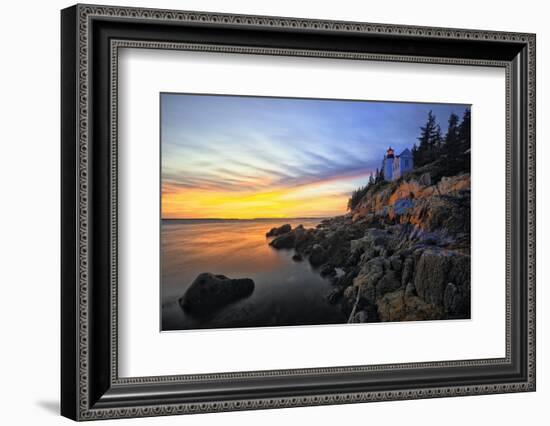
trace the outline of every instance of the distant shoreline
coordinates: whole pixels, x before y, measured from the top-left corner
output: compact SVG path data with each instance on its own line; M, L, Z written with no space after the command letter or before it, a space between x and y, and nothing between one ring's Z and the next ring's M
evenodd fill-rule
M230 221L237 222L265 221L284 221L307 220L321 220L328 219L332 216L325 216L321 217L305 217L283 218L264 218L242 219L232 218L228 219L222 218L162 218L161 221L188 222L218 222L222 221L226 222Z

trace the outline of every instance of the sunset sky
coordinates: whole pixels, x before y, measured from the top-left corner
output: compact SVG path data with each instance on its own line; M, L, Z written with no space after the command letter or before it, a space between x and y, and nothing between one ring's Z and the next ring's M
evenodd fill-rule
M172 94L162 93L161 98L162 218L259 218L322 217L345 214L348 197L354 189L367 183L370 173L380 166L385 150L391 145L398 153L405 148L411 148L419 134L419 126L424 125L429 110L433 111L444 132L450 112L462 115L465 105L340 101L281 98Z

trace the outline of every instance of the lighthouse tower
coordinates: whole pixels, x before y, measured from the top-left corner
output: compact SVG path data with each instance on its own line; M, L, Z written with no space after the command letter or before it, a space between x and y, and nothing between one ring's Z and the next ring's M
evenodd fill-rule
M389 147L384 158L383 163L383 167L384 179L388 181L394 180L393 179L393 170L394 154L394 150L390 147Z

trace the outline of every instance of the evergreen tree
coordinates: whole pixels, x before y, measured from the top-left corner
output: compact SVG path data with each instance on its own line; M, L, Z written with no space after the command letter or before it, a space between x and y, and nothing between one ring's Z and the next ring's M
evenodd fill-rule
M432 145L432 146L434 150L434 153L437 157L440 153L442 148L443 138L441 132L441 127L437 123Z
M461 143L459 135L459 119L458 115L451 113L448 120L448 127L442 152L445 165L445 171L447 175L452 175L459 171L462 167L461 161L459 161L462 152L461 149Z
M461 123L459 127L459 134L461 138L465 138L468 139L470 138L471 126L471 112L470 108L466 108L463 114L462 122Z
M362 198L365 196L370 186L371 185L366 185L362 187L360 187L352 192L351 196L348 201L347 209L352 210L356 207L357 207Z
M468 107L463 114L462 121L458 127L458 137L460 148L460 155L459 160L461 164L460 170L470 172L470 155L471 133L471 111Z
M418 138L419 144L416 152L413 147L413 158L415 167L420 167L433 161L437 158L437 147L440 143L441 135L436 122L436 117L430 109L425 126L420 127L421 133Z
M416 143L414 143L411 152L412 154L415 167L418 167L418 165L417 161L419 160L418 147Z

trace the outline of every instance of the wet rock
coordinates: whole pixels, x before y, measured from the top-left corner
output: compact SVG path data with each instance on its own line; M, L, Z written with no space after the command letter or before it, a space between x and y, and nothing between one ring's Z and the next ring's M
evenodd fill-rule
M285 249L294 248L295 244L295 234L292 232L288 232L277 237L270 242L269 245L276 249Z
M335 280L334 285L344 288L346 288L352 285L354 279L357 275L360 269L356 267L349 270Z
M348 319L348 323L355 323L378 322L379 318L376 304L367 301L360 298L356 300L355 310L353 310Z
M340 300L343 295L344 291L342 288L336 288L332 290L327 294L326 299L330 304L335 304Z
M287 233L291 231L291 225L289 224L285 224L279 227L274 227L269 231L266 234L267 237L278 236Z
M303 260L303 256L299 253L295 253L292 257L293 260L299 262Z
M318 266L326 262L328 256L327 253L323 247L319 244L314 244L311 250L309 257L309 261L312 266Z
M306 229L301 225L294 229L295 241L294 245L296 249L301 250L308 246L315 238L315 230L311 229Z
M336 275L336 271L333 265L329 264L324 264L320 269L320 274L323 276L332 276Z
M217 275L210 273L200 273L184 294L179 300L179 304L183 309L192 313L201 314L212 312L216 309L249 295L253 292L255 285L253 279L247 278L231 279L223 275Z
M354 314L354 316L350 319L350 323L365 323L370 321L368 321L369 319L368 312L364 310L362 310Z

